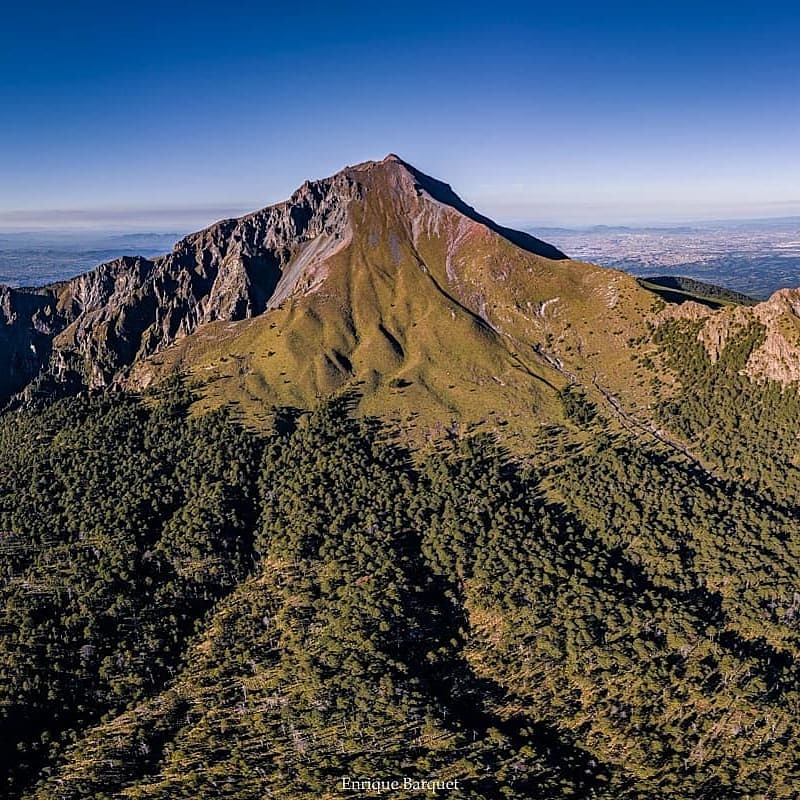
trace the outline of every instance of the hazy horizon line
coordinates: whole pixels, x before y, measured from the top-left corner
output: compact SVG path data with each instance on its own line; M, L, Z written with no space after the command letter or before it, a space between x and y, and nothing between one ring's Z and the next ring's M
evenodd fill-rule
M50 210L38 212L16 211L0 212L0 235L119 235L142 234L165 235L174 233L180 235L205 228L221 220L242 217L265 206L237 204L182 208L101 210L91 209ZM495 216L498 222L521 229L584 231L603 229L619 229L676 228L719 224L800 223L800 212L787 214L705 215L670 218L653 216L648 218L632 219L626 215L594 222L563 218L509 217Z

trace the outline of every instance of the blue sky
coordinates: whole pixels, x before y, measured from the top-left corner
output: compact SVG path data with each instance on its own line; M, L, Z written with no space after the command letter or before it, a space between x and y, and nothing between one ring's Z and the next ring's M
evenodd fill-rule
M6 4L0 24L0 228L94 224L103 227L187 228L283 199L306 178L326 176L347 164L395 152L427 172L447 180L469 202L506 223L547 225L659 221L800 214L800 12L788 4L727 2L421 3L229 3L181 2L93 3Z

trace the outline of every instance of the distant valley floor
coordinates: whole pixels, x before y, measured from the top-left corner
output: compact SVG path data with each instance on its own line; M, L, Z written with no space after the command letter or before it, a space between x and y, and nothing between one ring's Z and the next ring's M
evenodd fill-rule
M598 226L586 229L537 229L538 233L576 259L624 270L640 277L660 275L680 275L722 286L763 300L778 289L800 286L800 218L785 219L706 223L679 226L642 228Z

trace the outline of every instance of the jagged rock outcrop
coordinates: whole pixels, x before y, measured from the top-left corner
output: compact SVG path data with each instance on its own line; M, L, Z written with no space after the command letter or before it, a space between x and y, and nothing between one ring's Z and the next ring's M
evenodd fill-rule
M765 301L754 306L730 306L716 311L697 303L689 302L667 308L659 316L659 321L670 319L685 319L699 324L698 341L703 344L714 363L728 344L753 326L757 326L763 334L759 342L750 355L743 373L755 380L769 380L786 385L800 382L800 289L780 289Z
M0 393L5 396L18 391L44 369L60 380L70 373L92 387L110 386L132 363L155 353L209 321L246 319L280 303L291 293L305 263L328 255L347 240L347 204L358 194L358 186L347 174L341 173L333 178L304 185L287 201L238 219L224 220L178 242L173 252L153 260L123 256L69 282L33 290L18 290L0 286L0 346L7 357L0 378Z
M765 379L787 384L800 382L800 289L783 289L775 293L765 302L760 304L754 308L754 314L765 330L764 340L749 358L746 370L747 374L756 379Z

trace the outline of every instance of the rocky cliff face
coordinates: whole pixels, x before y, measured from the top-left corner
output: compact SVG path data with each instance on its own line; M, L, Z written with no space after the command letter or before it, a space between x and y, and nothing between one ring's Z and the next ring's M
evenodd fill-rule
M66 283L35 290L18 290L0 286L0 347L7 356L0 370L0 392L4 397L19 391L43 370L61 381L70 375L95 388L112 385L134 361L150 356L209 321L247 319L281 303L292 292L311 253L317 259L344 244L348 235L347 205L358 195L359 187L345 172L332 178L303 185L289 200L238 219L222 221L179 242L172 253L153 260L125 257L109 262Z
M769 299L752 307L734 306L715 311L693 302L667 308L661 315L663 319L677 318L690 320L699 323L698 341L703 344L713 363L717 358L728 344L752 326L762 329L763 337L748 358L744 373L754 380L768 380L787 385L800 382L800 289L782 289L773 294Z

